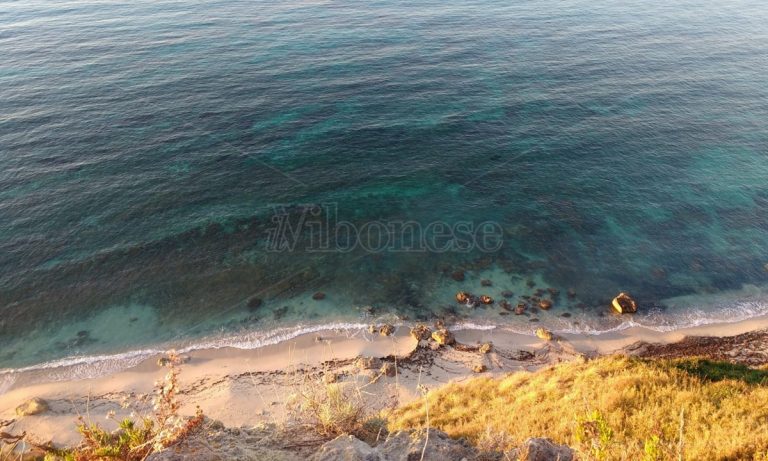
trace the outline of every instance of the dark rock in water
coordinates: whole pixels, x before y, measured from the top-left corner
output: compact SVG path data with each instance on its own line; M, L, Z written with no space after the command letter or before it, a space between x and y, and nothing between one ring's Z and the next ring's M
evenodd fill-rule
M325 299L326 296L325 293L321 292L317 292L313 294L312 299L315 300L321 300Z
M558 289L549 287L551 288L547 288L547 290L552 297L556 297L560 295L560 291Z
M468 302L468 301L472 295L469 293L462 291L461 291L457 293L455 297L457 301L458 302L463 304Z
M529 322L539 322L539 319L534 317L532 318L531 319L530 317Z
M138 321L138 317L131 317L129 320L129 322L133 323L137 321Z
M261 298L255 297L251 297L247 302L247 307L250 309L254 309L258 308L263 304L263 300Z
M546 292L544 289L540 288L539 288L535 290L535 295L536 297L540 297L544 295Z
M489 287L492 286L492 281L487 279L483 279L482 281L481 279L481 286L485 287Z
M561 317L565 318L569 318L571 317L571 313L567 312L561 314Z
M573 288L569 288L567 291L567 294L568 298L573 299L576 297L576 292Z
M526 285L530 288L533 288L535 286L535 282L531 279L529 279L526 281Z
M514 294L512 291L508 290L504 290L501 294L503 298L510 298L514 296Z
M465 280L465 275L464 271L458 270L459 271L454 271L451 275L451 277L454 281L461 282Z
M498 314L501 316L506 316L510 314L509 312L505 311L500 311Z
M524 314L527 306L525 304L521 303L516 306L514 311L516 315L520 315Z
M80 338L84 338L89 336L89 332L86 330L82 330L77 332L77 337Z
M512 306L510 302L506 300L501 300L499 303L500 307L508 311L512 311L513 310Z

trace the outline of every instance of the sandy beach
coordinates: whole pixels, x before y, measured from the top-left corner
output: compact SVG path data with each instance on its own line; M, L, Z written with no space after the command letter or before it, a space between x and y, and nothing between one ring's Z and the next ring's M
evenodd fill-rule
M562 335L548 342L531 335L516 334L499 330L454 330L457 345L437 348L418 341L410 335L408 326L399 327L390 337L361 331L328 331L303 335L281 343L252 350L228 348L201 350L187 354L179 376L185 403L181 413L192 415L198 404L207 416L230 427L251 426L266 422L278 423L286 417L287 405L298 390L310 380L351 382L360 387L371 404L380 408L406 403L417 397L419 384L433 388L452 381L460 381L476 375L476 368L482 364L487 373L496 375L535 369L562 361L614 353L674 356L676 346L687 355L723 357L752 364L768 363L768 356L764 355L768 317L759 317L740 322L707 325L667 332L659 332L637 327L600 335ZM40 443L51 442L59 446L72 445L80 439L74 427L78 416L107 425L116 424L107 417L113 411L116 419L149 411L154 383L168 371L157 364L161 356L155 356L125 370L90 379L53 381L50 369L45 379L38 373L22 373L0 398L0 420L17 420L8 428L15 433L27 432L30 439ZM15 413L16 406L34 397L45 399L50 405L49 411L35 416L18 417ZM685 337L713 337L707 342L685 343ZM494 345L489 353L482 353L477 347L486 343ZM387 363L393 364L395 372L388 375L381 367Z

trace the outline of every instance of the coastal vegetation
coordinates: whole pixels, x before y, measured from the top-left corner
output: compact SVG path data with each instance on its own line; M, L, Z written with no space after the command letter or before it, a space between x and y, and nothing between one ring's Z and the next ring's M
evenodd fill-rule
M329 370L304 377L299 390L285 406L290 410L284 421L266 426L270 442L282 459L333 459L334 450L379 450L409 450L422 453L430 442L462 455L455 459L498 460L542 460L541 455L528 457L526 450L543 444L549 450L561 450L573 459L588 461L637 460L647 461L730 460L768 461L768 369L700 358L640 358L619 355L590 359L581 358L530 372L519 372L498 376L483 376L430 389L420 385L418 397L407 405L379 408L371 404L364 385L341 381ZM220 423L204 417L200 409L194 417L179 415L178 356L161 361L169 370L164 379L157 383L151 414L119 422L118 430L110 431L81 417L77 425L83 441L71 450L42 447L47 461L137 460L150 459L170 447L179 450L188 439L205 440L213 435L247 433L247 429L227 429ZM373 382L388 375L383 368Z
M430 425L456 438L464 437L477 445L490 445L501 451L509 450L527 438L544 436L576 448L584 460L768 460L768 371L737 365L700 359L659 360L611 356L588 361L565 363L533 373L515 373L501 378L481 377L462 383L453 383L431 391L424 399L395 410L389 417L391 430L422 428L426 423L428 407Z

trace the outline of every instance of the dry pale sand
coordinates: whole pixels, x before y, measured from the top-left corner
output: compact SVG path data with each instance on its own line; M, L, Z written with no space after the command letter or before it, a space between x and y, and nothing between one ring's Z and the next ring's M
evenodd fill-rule
M665 344L677 342L688 336L706 336L727 337L768 328L768 316L735 323L708 325L663 333L640 328L634 328L596 336L582 335L564 335L549 343L532 336L494 330L463 330L455 332L457 341L464 346L431 349L423 341L421 347L404 326L393 335L386 337L358 332L327 332L304 335L278 344L253 350L225 349L200 350L189 354L189 361L182 366L180 381L186 404L181 413L193 415L195 405L199 405L206 415L229 426L250 426L265 422L278 422L287 417L287 405L309 380L322 380L325 375L356 385L372 405L383 407L405 403L419 396L418 385L434 388L450 381L466 380L473 376L475 366L484 365L488 373L499 374L533 369L582 355L593 356L615 352L639 350L637 342ZM132 368L97 378L34 383L35 376L20 377L0 398L0 420L17 420L5 430L15 433L27 432L31 439L40 443L51 441L58 445L72 445L79 440L74 424L79 415L108 427L116 423L106 417L113 410L118 417L149 412L153 384L168 372L157 364L158 357L153 357ZM34 396L49 401L50 410L41 415L16 417L15 407ZM393 376L387 376L378 371L383 363L392 363L398 372ZM487 342L493 343L493 351L485 355L475 347ZM361 364L357 357L382 358L374 364Z

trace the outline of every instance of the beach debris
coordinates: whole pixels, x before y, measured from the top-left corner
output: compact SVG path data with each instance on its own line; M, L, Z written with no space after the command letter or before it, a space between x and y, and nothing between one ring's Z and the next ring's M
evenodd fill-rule
M356 367L361 370L368 370L380 368L381 364L381 359L374 357L359 357L355 363Z
M247 303L247 307L250 309L256 309L260 307L263 303L263 299L256 297L252 297L248 299Z
M326 298L326 294L322 292L317 292L313 294L312 299L317 301L322 300Z
M547 341L551 341L553 338L553 334L548 330L544 328L539 328L535 330L535 332L536 336L540 339Z
M501 296L505 298L510 298L514 296L514 292L513 292L509 290L505 290L501 292Z
M427 326L422 324L418 324L410 329L410 335L418 341L429 339L431 335L431 330Z
M491 280L487 279L482 279L481 282L481 286L485 287L489 287L493 285Z
M541 299L539 302L539 307L543 310L549 310L552 306L552 301L547 299Z
M31 399L16 407L15 411L17 416L28 416L37 415L45 412L49 410L49 406L47 402L41 398L36 397Z
M397 370L395 364L390 362L387 362L383 363L380 369L380 373L388 377L393 377L397 374Z
M395 327L390 324L386 324L381 327L379 331L382 336L388 336L392 335L395 331Z
M482 373L487 371L487 369L486 365L482 364L476 364L472 367L472 371L475 373Z
M633 313L637 312L637 305L635 301L625 292L620 292L612 301L612 305L615 310L619 313Z
M431 336L434 341L439 345L451 345L455 343L455 339L453 334L448 330L443 328L433 332Z
M479 299L481 300L479 301L486 305L493 304L494 300L490 296L486 295L481 295Z
M483 343L478 349L480 353L487 354L491 352L493 348L493 347L492 343L488 342L489 343Z
M465 281L465 275L464 271L460 270L459 270L452 272L451 277L454 281L461 282Z
M456 294L455 298L456 298L457 302L462 303L462 304L467 303L472 296L470 293L462 291L461 291Z

